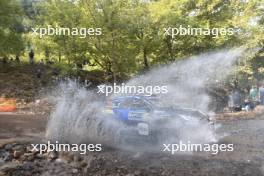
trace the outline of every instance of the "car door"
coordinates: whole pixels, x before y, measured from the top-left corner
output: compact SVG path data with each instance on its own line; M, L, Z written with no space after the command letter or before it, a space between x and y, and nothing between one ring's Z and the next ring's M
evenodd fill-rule
M118 119L124 121L128 121L128 116L130 109L130 108L132 104L132 100L130 98L119 102L115 102L116 105L113 108L114 113Z

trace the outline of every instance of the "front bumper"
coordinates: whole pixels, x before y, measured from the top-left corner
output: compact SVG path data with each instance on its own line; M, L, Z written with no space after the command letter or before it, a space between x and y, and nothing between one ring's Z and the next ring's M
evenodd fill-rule
M139 133L138 129L125 129L120 132L120 136L122 139L123 143L130 144L136 144L138 145L148 143L155 143L155 137L152 132L151 133L150 131L148 135L143 135Z

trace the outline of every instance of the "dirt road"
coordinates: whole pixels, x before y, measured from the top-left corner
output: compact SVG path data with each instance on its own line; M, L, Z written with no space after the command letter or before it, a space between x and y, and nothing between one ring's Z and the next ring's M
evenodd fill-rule
M27 141L38 140L42 138L44 134L46 125L46 117L42 116L34 115L27 115L11 113L0 113L0 144L4 144L8 142L17 141Z
M138 175L189 175L202 176L206 175L211 176L233 176L237 175L248 176L262 176L264 172L264 120L261 116L259 118L248 120L225 121L218 124L222 126L216 131L220 135L226 135L219 143L234 143L234 152L221 152L217 155L206 154L190 155L175 155L153 152L134 152L122 151L114 149L107 149L98 153L87 153L80 161L87 163L83 166L76 165L76 162L61 162L62 159L58 160L35 160L31 162L21 162L19 166L13 166L8 169L4 166L8 163L0 162L0 170L7 175L96 175L125 175L129 176ZM42 117L20 115L0 114L0 143L6 143L9 141L32 140L40 140L43 136L45 129L46 119Z

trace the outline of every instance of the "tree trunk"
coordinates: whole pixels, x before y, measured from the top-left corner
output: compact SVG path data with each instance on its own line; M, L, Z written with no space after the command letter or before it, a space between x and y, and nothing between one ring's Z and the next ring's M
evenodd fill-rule
M61 52L59 50L59 60L57 61L61 62Z
M166 39L165 39L168 50L168 54L170 58L171 61L175 60L174 59L174 57L172 49L171 37L169 36L167 36Z
M144 46L143 53L144 65L144 69L147 70L149 69L149 65L147 55L147 50Z

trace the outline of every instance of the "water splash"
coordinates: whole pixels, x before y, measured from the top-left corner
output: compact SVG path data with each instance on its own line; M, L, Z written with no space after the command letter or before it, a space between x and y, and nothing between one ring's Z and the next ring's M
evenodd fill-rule
M231 50L224 50L217 52L208 53L197 56L190 57L190 58L175 62L169 65L158 68L152 70L146 74L139 76L129 81L128 85L168 85L168 94L163 94L160 98L163 103L167 105L177 105L185 107L193 108L208 112L208 106L210 99L208 95L205 91L206 86L213 82L223 80L229 74L238 58L240 57L243 52L243 49L235 49Z
M168 85L168 94L163 94L159 97L161 102L165 106L177 106L194 108L205 112L209 112L208 106L210 99L205 90L207 84L216 80L224 79L232 69L234 64L244 51L240 49L234 49L230 50L224 50L217 52L204 54L173 63L169 65L156 68L143 75L133 78L126 85L139 85L143 86L152 85ZM103 99L98 96L94 91L89 91L83 88L74 82L69 81L65 83L61 83L56 90L56 106L50 117L47 127L46 135L47 139L56 140L66 143L75 143L94 142L117 146L118 144L120 131L126 129L127 127L113 118L109 114L105 113L105 105ZM203 143L214 141L215 137L212 130L203 124L198 124L195 129L191 127L185 128L181 128L181 136L182 140L191 140ZM178 126L177 120L173 124L177 130Z

